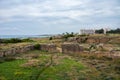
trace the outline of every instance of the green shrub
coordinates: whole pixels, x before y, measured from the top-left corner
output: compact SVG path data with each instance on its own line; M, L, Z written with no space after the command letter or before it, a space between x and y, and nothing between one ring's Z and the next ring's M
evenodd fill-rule
M28 38L26 39L13 38L12 38L10 39L1 39L0 42L3 43L15 43L26 42L30 42L34 41Z
M115 70L120 72L120 66L119 65L115 65Z
M89 56L89 59L96 59L96 56Z
M87 43L85 42L89 39L87 37L85 38L83 38L81 42L83 43Z
M2 39L2 43L15 43L22 42L22 40L17 38L13 38L11 39Z
M107 33L118 34L120 34L120 28L118 28L114 30L107 31Z
M106 56L102 56L97 59L102 60L112 61L114 59L111 57Z
M34 41L28 38L25 39L22 39L22 42L32 42Z
M103 29L98 29L100 30L95 30L95 33L101 34L105 32L104 31Z
M34 47L35 49L39 50L40 48L40 44L35 44Z
M62 38L66 40L70 37L75 37L75 35L72 31L71 33L66 32L65 34L64 32Z
M50 37L49 40L52 40L54 38Z

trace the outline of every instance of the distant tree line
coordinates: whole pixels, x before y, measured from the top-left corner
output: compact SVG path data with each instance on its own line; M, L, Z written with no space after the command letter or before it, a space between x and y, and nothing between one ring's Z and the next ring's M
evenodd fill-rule
M107 33L109 33L120 34L120 28L116 28L118 29L107 31Z
M113 29L109 31L107 31L107 33L118 34L120 34L120 28L116 28L118 29ZM101 34L105 32L104 31L103 29L98 29L100 30L95 30L95 33Z
M25 39L13 38L9 39L0 39L0 43L14 43L27 42L32 42L34 40L28 39L30 38Z
M102 34L103 34L104 30L102 29L98 29L100 30L95 30L95 33Z
M70 33L67 32L62 34L64 36L62 36L65 40L69 38L70 37L74 37L76 35L72 32Z

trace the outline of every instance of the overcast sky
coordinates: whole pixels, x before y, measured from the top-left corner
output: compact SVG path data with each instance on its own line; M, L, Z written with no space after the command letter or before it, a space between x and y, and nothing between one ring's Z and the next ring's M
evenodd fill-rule
M90 29L109 28L120 28L120 0L0 0L0 35L9 35L7 34L14 35L12 34L17 35L15 34L20 35L43 34L54 34L66 32L79 32L81 28L82 29Z

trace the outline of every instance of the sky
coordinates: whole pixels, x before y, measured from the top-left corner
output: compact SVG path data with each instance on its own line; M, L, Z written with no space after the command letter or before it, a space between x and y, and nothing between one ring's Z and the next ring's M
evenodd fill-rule
M109 28L111 29L120 28L120 0L0 0L0 35L32 35L51 34L58 34L66 32L79 32L81 28L82 29L94 29Z

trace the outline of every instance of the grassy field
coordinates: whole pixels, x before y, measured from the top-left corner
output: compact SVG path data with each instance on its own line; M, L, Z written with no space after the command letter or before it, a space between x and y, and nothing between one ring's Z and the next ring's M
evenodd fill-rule
M37 51L31 51L27 53L23 54L20 54L13 57L17 59L16 60L12 60L6 61L2 63L0 63L0 80L86 80L90 79L93 80L98 79L98 80L100 79L95 76L99 76L98 75L97 71L93 68L93 69L86 66L80 61L70 56L59 53L53 54L45 52ZM91 74L91 73L95 73L96 74Z
M82 52L83 53L77 54L73 53L73 55L64 54L60 53L50 53L42 51L36 50L27 52L27 53L16 54L15 56L9 56L4 58L0 58L0 80L120 80L120 57L111 58L109 57L103 56L105 55L104 52L110 52L110 50L116 50L118 53L120 50L120 41L119 43L120 38L116 38L118 39L114 39L107 43L103 46L104 50L102 51L98 49L92 49L102 54L94 54L91 50L91 54ZM33 42L11 43L5 44L0 44L0 48L1 50L8 49L12 47L20 46L24 46L30 44L48 43L52 43L56 44L59 49L64 41L61 39L57 39L49 40L49 38L43 38L39 39L34 37ZM90 46L90 44L86 43L79 44L85 47L86 52Z
M74 56L60 53L50 53L37 50L33 50L35 51L30 51L26 53L24 53L18 54L13 57L10 56L5 59L5 61L2 61L0 64L0 80L120 80L120 75L119 77L120 71L119 66L120 62L120 58L112 60L111 58L107 58L103 56L99 56L97 57L94 55L83 54Z

